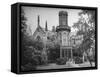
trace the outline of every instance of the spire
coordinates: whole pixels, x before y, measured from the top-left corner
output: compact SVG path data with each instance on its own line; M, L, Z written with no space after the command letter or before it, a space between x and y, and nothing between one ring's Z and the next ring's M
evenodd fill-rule
M48 31L47 22L46 20L45 27L45 31Z
M40 16L38 14L38 26L40 26Z
M29 25L29 31L30 35L32 35L32 31Z

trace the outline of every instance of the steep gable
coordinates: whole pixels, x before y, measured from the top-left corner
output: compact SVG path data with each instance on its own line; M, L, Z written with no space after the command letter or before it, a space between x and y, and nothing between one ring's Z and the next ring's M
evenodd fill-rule
M44 29L39 26L38 26L35 31L33 35L33 36L35 40L37 36L40 36L42 39L43 37L45 34L45 33Z

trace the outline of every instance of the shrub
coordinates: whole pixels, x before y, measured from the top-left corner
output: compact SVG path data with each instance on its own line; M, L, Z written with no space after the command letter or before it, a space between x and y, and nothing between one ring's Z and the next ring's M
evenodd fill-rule
M83 63L82 58L78 57L75 57L74 60L75 60L75 64L78 64Z
M61 65L63 65L67 63L65 62L69 60L65 57L63 58L59 58L56 60L56 64Z
M32 59L32 64L36 63L34 64L38 65L42 65L43 64L42 59L40 55L35 55Z
M36 69L36 65L35 67L32 63L28 63L22 66L21 67L22 70L24 71L28 71L35 70Z

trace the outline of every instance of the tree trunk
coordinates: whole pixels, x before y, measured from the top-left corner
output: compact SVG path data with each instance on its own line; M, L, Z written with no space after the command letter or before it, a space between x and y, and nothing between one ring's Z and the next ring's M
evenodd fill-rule
M88 52L86 52L87 56L88 59L91 67L92 67L92 62L89 55L88 56Z

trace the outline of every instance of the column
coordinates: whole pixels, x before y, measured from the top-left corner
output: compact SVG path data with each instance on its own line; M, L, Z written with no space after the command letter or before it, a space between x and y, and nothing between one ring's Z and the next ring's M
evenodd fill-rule
M84 64L84 52L83 54L83 58L82 56L83 62Z
M60 45L60 58L62 58L62 47Z
M73 59L73 55L72 48L71 46L71 59Z

